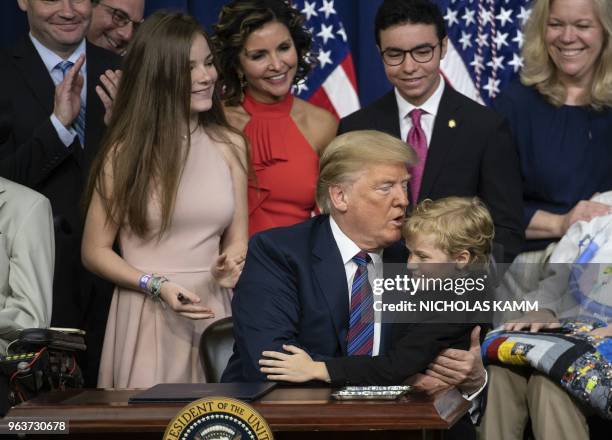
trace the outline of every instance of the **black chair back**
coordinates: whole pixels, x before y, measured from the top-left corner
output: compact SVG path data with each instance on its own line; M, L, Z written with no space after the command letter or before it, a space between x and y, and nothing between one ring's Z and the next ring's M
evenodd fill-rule
M233 322L232 317L226 317L215 322L208 327L206 329L201 336L200 341L200 359L204 372L207 383L219 383L223 372L233 351L234 338L233 331Z

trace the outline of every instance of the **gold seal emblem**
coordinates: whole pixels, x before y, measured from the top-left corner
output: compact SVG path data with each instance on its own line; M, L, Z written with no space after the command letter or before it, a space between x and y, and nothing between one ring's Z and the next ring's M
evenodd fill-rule
M455 120L454 119L450 119L452 120L449 120L448 124L449 128L455 128L457 125Z
M181 409L179 413L171 420L166 429L163 438L165 440L191 440L195 439L212 440L273 440L273 434L267 423L263 418L253 407L237 399L221 397L208 397L193 402Z

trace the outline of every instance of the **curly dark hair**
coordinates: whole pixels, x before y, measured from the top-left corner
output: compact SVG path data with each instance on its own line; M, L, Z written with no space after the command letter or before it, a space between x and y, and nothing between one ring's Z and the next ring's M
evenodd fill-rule
M242 86L237 67L240 66L239 55L247 39L252 32L271 22L278 22L284 24L288 29L294 43L298 57L298 64L294 84L304 79L315 63L315 54L311 53L312 37L309 31L305 28L303 15L291 5L288 0L233 0L222 8L218 21L214 28L213 42L219 67L219 80L224 88L223 98L228 105L232 106L239 105L243 98Z

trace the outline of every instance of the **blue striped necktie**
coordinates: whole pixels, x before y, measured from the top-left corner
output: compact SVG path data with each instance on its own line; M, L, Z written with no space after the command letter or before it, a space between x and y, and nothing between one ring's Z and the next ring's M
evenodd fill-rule
M348 355L371 355L373 347L374 323L373 298L371 286L368 279L368 274L367 265L371 260L370 256L365 252L361 251L351 259L358 265L352 285L349 327L347 346L347 351Z
M85 103L81 101L80 111L76 118L73 122L73 126L76 131L80 141L81 147L84 148L85 134ZM63 75L62 79L66 77L67 72L71 69L74 63L70 61L62 61L55 66L61 71Z

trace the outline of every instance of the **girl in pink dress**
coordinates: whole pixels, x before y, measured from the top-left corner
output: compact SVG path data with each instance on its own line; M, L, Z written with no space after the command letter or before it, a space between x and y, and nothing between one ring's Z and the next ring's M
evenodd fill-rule
M192 17L179 13L158 12L145 21L128 50L106 139L93 166L88 190L89 204L82 248L83 262L88 269L116 284L107 324L98 383L100 387L129 388L149 387L161 382L202 382L204 378L198 355L200 334L213 320L230 314L230 289L235 284L243 263L247 238L246 170L247 154L242 135L229 127L224 117L215 86L217 73L207 36ZM117 239L120 249L119 255L112 248Z

